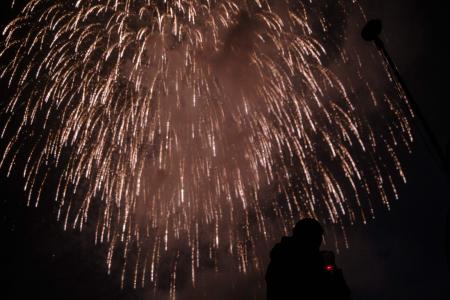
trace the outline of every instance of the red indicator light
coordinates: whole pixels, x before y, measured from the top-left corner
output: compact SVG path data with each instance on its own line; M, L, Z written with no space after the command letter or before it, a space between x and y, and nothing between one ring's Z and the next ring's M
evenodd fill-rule
M325 269L330 272L334 271L334 266L332 265L327 265L326 264Z

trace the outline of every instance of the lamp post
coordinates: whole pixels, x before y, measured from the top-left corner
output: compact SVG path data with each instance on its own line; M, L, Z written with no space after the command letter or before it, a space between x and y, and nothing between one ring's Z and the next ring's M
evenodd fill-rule
M404 92L409 102L414 113L417 117L421 126L425 131L427 138L439 160L441 168L443 169L447 176L447 180L450 180L450 157L446 157L445 153L438 143L437 139L415 100L404 81L390 55L385 47L383 42L379 36L382 31L382 22L379 20L370 20L364 27L361 34L363 39L369 42L373 42L382 56L383 56L393 76L397 81ZM450 208L447 214L445 243L446 253L449 269L450 271ZM447 149L447 156L450 152L450 149Z
M363 28L361 35L364 40L369 42L373 42L388 65L392 75L397 81L409 102L414 113L417 117L421 126L425 131L427 138L431 145L440 162L440 165L447 175L448 179L450 179L450 168L449 168L446 156L443 150L438 143L437 139L418 105L400 74L396 66L384 45L384 44L379 35L382 31L382 22L377 19L373 20L370 20Z

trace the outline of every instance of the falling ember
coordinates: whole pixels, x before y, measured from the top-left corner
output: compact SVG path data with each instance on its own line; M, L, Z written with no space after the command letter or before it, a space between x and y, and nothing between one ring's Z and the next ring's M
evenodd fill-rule
M327 224L336 224L339 228L374 217L371 199L380 200L388 208L390 198L397 195L394 177L405 178L396 152L412 143L407 104L400 96L377 95L364 77L364 68L358 55L325 38L331 34L333 25L322 7L328 1L259 0L158 0L102 0L94 1L30 0L19 16L3 30L1 78L7 80L14 95L2 108L4 146L0 166L8 173L22 165L30 205L37 205L48 180L56 173L59 179L55 192L59 220L68 228L82 229L92 223L95 228L95 242L109 245L106 261L109 271L115 260L122 261L122 285L128 281L135 287L149 284L155 287L167 283L171 298L175 297L181 270L188 268L192 284L205 264L220 270L220 256L226 254L233 257L235 269L245 273L250 270L263 271L265 255L257 251L258 245L266 245L288 231L301 216L313 216ZM330 43L337 51L333 61L353 75L349 81L325 61L333 55L327 51ZM343 11L360 9L355 1L332 2ZM17 161L25 155L26 163ZM350 83L358 80L357 88Z

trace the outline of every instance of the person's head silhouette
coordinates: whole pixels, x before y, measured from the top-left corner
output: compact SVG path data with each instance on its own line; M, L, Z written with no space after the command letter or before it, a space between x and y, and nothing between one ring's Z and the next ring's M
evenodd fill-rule
M304 246L310 248L319 248L322 242L322 238L324 231L321 225L316 219L306 218L299 221L295 226L293 230L293 238Z

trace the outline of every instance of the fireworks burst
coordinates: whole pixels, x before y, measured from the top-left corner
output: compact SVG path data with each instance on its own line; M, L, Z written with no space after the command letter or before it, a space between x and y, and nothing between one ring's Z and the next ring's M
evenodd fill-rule
M6 143L0 165L10 173L16 165L22 165L30 205L37 205L51 173L60 174L55 192L59 220L67 227L79 229L94 223L96 243L108 244L107 264L110 269L121 247L123 281L130 274L135 287L149 283L155 287L166 280L160 275L170 268L171 295L175 294L178 261L188 261L191 281L195 285L197 273L205 263L220 269L220 253L230 253L239 271L264 270L264 259L256 249L287 233L299 217L309 215L329 224L343 225L373 217L373 210L368 197L382 200L387 207L392 195L396 196L394 177L404 177L397 155L399 145L408 147L412 139L408 120L410 112L386 95L376 96L365 79L358 55L325 38L332 35L333 27L322 1L318 4L307 1L272 0L100 0L94 1L30 0L19 16L5 28L2 56L11 58L0 70L14 94L1 111L6 124L1 134ZM360 8L357 3L331 1L343 11ZM336 53L333 66L326 61L330 54L325 46L331 44ZM338 66L352 71L349 80L337 75ZM28 158L23 164L16 160L24 155ZM357 88L347 82L358 79ZM10 137L8 127L16 130Z

